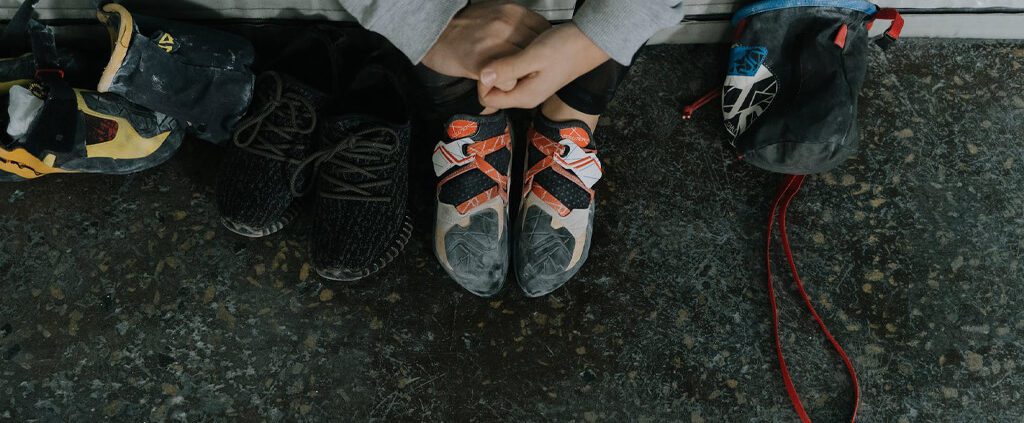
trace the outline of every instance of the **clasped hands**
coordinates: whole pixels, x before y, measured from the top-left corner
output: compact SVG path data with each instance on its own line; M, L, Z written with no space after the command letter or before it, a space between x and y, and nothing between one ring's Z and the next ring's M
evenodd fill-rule
M499 1L476 2L456 14L439 38L423 59L422 63L440 74L477 80L480 103L489 109L533 108L541 104L570 82L608 60L609 56L572 23L551 26L545 18L520 5Z

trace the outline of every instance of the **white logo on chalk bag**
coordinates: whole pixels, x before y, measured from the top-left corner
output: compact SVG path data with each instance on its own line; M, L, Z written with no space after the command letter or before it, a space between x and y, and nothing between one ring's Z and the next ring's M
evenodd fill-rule
M778 82L776 77L764 64L767 57L767 49L762 47L734 46L731 52L729 71L723 87L722 98L723 115L727 130L735 137L741 134L763 113L768 109L778 93Z

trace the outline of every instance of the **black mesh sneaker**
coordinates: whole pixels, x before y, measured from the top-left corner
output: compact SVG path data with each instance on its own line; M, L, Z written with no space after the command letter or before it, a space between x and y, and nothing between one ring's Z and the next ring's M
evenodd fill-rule
M299 171L301 162L308 156L313 132L317 125L317 113L328 101L328 96L290 77L274 72L266 72L257 79L252 108L236 128L233 137L233 144L227 151L217 182L217 202L224 226L235 233L249 237L262 237L278 231L293 219L297 213L292 186L303 189L307 186L308 172Z
M504 113L484 116L456 115L449 120L447 127L448 139L440 141L435 147L432 158L435 174L438 178L434 242L434 250L439 262L452 278L464 288L477 296L489 297L498 293L504 286L509 264L508 186L511 155L509 121Z
M311 236L313 265L319 275L330 280L350 281L360 279L379 271L396 258L404 248L412 233L411 219L407 215L408 165L408 148L410 140L410 128L405 99L392 71L377 65L369 65L358 74L345 98L359 101L354 107L362 112L327 119L321 126L317 150L302 165L316 170L314 207L315 217Z
M595 204L593 187L601 177L603 172L591 134L585 123L577 121L553 122L538 113L528 134L527 170L524 175L523 197L517 224L518 235L515 239L514 260L518 282L527 296L536 297L548 294L562 286L577 273L587 259L592 233Z

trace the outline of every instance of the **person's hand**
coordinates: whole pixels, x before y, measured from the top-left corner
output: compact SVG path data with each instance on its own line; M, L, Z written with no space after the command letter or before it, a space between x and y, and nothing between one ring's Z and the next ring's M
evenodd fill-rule
M549 21L531 10L517 4L498 1L487 1L472 4L456 14L439 38L423 59L422 63L436 72L450 76L468 78L478 80L481 67L496 59L517 53L531 43L536 37L550 28Z
M489 108L503 109L512 108L534 108L549 98L571 81L609 60L609 56L573 24L564 24L556 27L540 35L525 49L510 56L499 58L482 68L478 88L481 104Z

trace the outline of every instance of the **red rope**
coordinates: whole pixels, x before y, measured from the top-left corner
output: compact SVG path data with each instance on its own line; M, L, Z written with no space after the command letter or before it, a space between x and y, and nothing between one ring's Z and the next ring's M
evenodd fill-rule
M682 117L685 120L692 119L694 113L703 106L722 95L722 90L716 87L707 92L706 94L694 102L684 107ZM748 21L745 19L740 21L734 33L734 41L738 41L744 31L745 31Z
M780 188L773 200L769 217L765 253L768 278L768 287L773 323L773 335L781 373L790 400L801 421L805 423L812 422L803 406L785 361L779 329L779 318L771 267L771 247L774 224L777 215L783 249L786 255L794 280L807 308L827 339L843 361L851 380L854 392L854 404L851 422L855 422L860 403L860 387L854 366L844 350L828 329L822 318L815 310L800 278L789 242L786 227L786 217L789 205L800 189L805 179L804 175L786 175Z
M715 99L721 95L721 89L716 87L694 102L684 107L682 115L682 119L691 119L694 113L700 108Z

